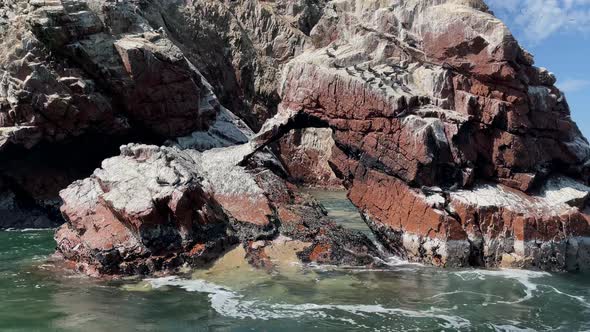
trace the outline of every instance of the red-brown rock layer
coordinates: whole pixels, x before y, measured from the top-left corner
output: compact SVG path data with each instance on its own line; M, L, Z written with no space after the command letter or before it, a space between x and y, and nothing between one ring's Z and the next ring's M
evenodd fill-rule
M335 143L332 137L332 130L325 128L304 128L291 131L281 138L278 144L279 155L283 157L283 162L291 180L299 184L310 186L328 188L342 188L342 181L336 176L329 163Z
M590 166L590 146L571 119L565 96L554 85L555 77L545 69L534 67L532 56L520 47L503 23L493 17L482 1L410 1L402 5L389 7L385 3L344 1L322 18L311 33L315 48L292 60L285 69L281 91L283 112L292 116L295 127L322 126L332 129L335 144L329 164L349 188L351 201L360 208L370 226L392 250L411 259L446 266L487 266L510 265L560 270L586 267L588 260L588 215L584 207ZM477 200L481 194L496 197L487 204ZM559 192L562 198L546 198L549 192ZM581 201L570 207L570 199Z

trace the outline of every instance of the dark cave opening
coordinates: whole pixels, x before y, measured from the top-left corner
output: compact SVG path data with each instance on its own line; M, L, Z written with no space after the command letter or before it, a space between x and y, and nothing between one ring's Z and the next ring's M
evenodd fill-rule
M104 159L118 155L120 146L132 142L140 142L148 144L162 144L164 140L160 138L136 134L113 136L97 134L87 134L71 138L61 142L42 142L30 149L15 145L9 146L4 150L0 158L0 229L7 228L41 228L58 226L64 222L59 209L61 202L59 191L66 188L73 182L90 176L97 167L98 169Z

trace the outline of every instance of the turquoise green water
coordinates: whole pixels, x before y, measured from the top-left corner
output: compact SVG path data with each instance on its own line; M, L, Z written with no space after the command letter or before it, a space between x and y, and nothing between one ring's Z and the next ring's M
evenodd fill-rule
M483 331L581 331L590 329L590 276L578 274L555 274L509 270L444 270L409 264L392 259L392 267L382 270L350 269L294 265L271 275L249 268L230 259L207 271L199 271L191 277L174 277L154 279L141 282L134 280L111 282L97 281L58 270L45 260L54 248L51 231L30 231L26 232L0 232L0 331L313 331L402 331L411 330L434 331L446 330ZM342 196L334 198L334 193L315 192L331 213L349 226L363 228L354 210Z
M369 228L362 220L358 211L347 198L345 191L340 191L336 190L332 191L328 191L319 189L306 189L305 192L311 195L320 201L330 216L346 228L362 232L372 238L374 237Z

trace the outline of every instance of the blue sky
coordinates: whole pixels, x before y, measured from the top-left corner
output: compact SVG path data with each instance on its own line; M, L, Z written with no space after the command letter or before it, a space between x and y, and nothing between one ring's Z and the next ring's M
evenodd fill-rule
M558 79L557 86L564 91L572 112L572 116L586 137L590 139L590 0L486 0L494 13L506 23L523 47L535 55L536 65L547 68L556 75Z

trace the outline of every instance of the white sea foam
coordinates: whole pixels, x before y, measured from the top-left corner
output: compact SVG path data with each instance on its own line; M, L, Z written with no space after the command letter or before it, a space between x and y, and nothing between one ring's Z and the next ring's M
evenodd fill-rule
M494 331L499 332L536 332L535 330L527 328L520 328L513 325L506 324L504 325L499 325L491 324L491 325L494 329Z
M382 260L383 263L387 265L392 267L407 266L413 266L424 267L424 264L415 262L411 262L407 260L405 260L397 256L390 256L392 257L387 257L386 260Z
M525 296L514 301L498 301L494 303L513 304L520 303L529 300L533 298L533 293L537 290L539 285L530 280L550 276L552 275L546 272L524 270L506 269L502 269L500 270L475 270L455 272L454 274L465 280L484 280L488 277L498 277L516 280L517 281L524 286ZM484 303L487 304L495 304L493 303Z
M208 294L212 308L224 316L241 319L257 319L261 320L278 319L308 318L341 320L346 319L346 322L361 326L354 318L343 318L339 315L334 317L335 313L342 312L353 315L358 318L362 318L368 315L389 316L399 316L420 319L436 319L442 328L456 329L470 327L470 322L466 319L445 313L443 309L432 309L420 311L397 308L388 308L378 304L367 305L363 304L346 305L338 304L322 304L306 303L302 304L272 303L254 300L246 300L244 296L226 288L201 280L190 280L173 277L160 278L147 280L153 288L160 288L166 286L172 286L179 287L188 291Z
M563 292L552 286L544 285L541 286L546 287L552 290L556 293L576 300L586 307L590 308L590 302L587 301L584 297L580 296L573 295Z
M394 271L403 271L416 272L420 267L424 267L423 264L402 259L396 256L391 256L384 259L377 257L372 257L376 262L384 265L386 267L380 268L371 268L346 265L340 265L318 264L314 262L305 265L305 267L318 271L335 271L362 272Z
M54 231L56 229L54 228L28 228L20 229L12 228L8 228L3 231L10 232L17 232L21 233L28 232L50 231Z
M551 276L551 274L547 272L526 270L512 269L484 270L475 269L473 270L467 270L455 272L453 273L458 276L464 280L471 280L475 279L484 280L486 276L499 277L503 277L513 279L520 281L525 280L538 278Z
M400 267L415 266L422 267L425 265L420 263L415 262L411 262L398 256L393 255L389 254L381 242L377 241L374 237L370 238L370 239L377 249L384 257L384 259L377 257L373 257L377 262L381 263L390 267Z
M490 294L476 292L470 291L466 291L456 290L458 291L445 292L434 295L429 298L436 298L450 295L461 294L468 294L479 295L483 297L493 297L502 298L501 296Z

